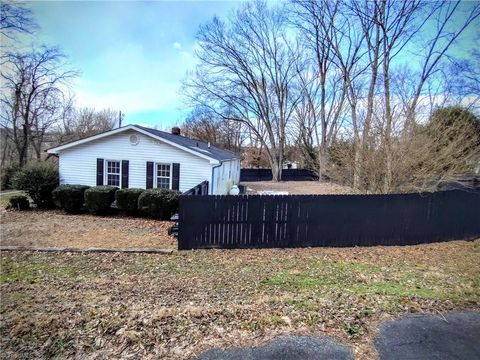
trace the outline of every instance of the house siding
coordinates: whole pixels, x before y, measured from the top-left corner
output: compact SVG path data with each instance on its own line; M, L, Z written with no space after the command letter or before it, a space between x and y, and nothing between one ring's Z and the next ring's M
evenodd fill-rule
M76 146L59 152L59 168L61 184L78 184L96 186L96 159L101 158L107 160L129 160L129 188L146 188L146 162L151 161L159 163L180 163L180 177L179 190L185 192L205 180L211 181L212 169L212 164L207 160L189 153L183 150L132 130L113 135ZM138 145L131 145L129 139L133 133L140 139Z

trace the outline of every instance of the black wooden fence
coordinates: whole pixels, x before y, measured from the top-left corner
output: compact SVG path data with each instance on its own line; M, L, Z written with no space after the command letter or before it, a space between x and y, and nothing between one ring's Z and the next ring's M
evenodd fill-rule
M209 182L205 180L189 190L188 190L182 194L184 195L208 195L208 192Z
M236 196L181 196L179 207L179 231L178 246L179 250L199 248L256 248L281 247L336 246L407 245L459 239L469 240L480 237L480 194L456 190L424 194L359 195L298 195L276 196L244 195Z
M312 171L307 169L282 169L282 181L303 181L318 180L318 175ZM271 169L254 169L247 168L241 169L240 178L240 182L259 181L272 181L272 173Z

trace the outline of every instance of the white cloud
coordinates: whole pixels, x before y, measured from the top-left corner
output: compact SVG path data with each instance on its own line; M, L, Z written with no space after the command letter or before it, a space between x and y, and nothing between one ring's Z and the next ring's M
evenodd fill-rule
M180 50L182 47L181 43L177 42L174 42L173 45L174 48L178 50Z

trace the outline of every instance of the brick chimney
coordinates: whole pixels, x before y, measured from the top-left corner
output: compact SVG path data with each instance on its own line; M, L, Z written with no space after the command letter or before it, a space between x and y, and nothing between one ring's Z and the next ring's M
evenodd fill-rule
M176 135L180 135L181 133L181 129L178 127L172 127L171 132L172 134Z

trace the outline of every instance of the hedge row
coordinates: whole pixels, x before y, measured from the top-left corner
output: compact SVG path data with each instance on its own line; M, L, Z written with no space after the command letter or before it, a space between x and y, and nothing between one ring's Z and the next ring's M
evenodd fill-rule
M117 188L112 186L96 186L87 189L84 194L85 204L86 209L90 212L96 214L105 214L111 211L111 206L115 199L115 193L117 190Z
M70 213L76 213L84 210L84 192L90 187L82 185L61 185L52 191L53 202L56 206Z
M6 186L11 185L16 189L24 191L39 208L48 208L56 206L70 213L77 213L87 210L92 213L99 214L108 214L112 209L112 203L116 202L116 208L132 215L139 214L161 219L168 219L177 211L180 192L166 189L151 189L147 190L131 188L127 189L120 189L110 186L98 186L92 187L81 185L59 185L58 171L53 164L46 162L33 162L22 168L14 166L1 176L2 189ZM15 209L22 210L29 208L29 202L27 197L23 195L13 196L8 207Z
M134 188L125 189L121 189L111 186L99 186L91 187L80 185L61 185L52 192L54 204L68 213L77 213L86 210L95 214L107 214L112 211L112 204L115 202L117 209L124 211L132 215L145 215L154 218L168 220L178 210L178 199L180 192L172 190L162 189L151 189L147 190Z

